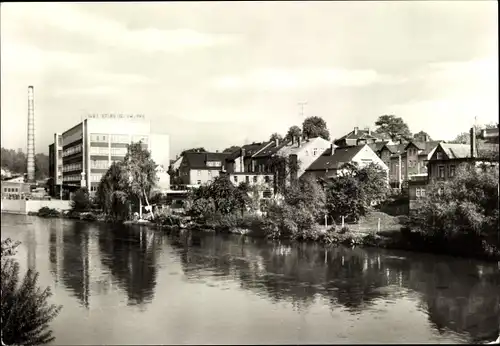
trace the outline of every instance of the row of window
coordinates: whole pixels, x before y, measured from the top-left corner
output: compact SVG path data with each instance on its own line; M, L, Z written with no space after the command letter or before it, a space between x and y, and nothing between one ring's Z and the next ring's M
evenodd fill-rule
M78 153L80 153L82 150L82 144L77 144L79 145L73 146L64 150L62 156L64 157Z
M7 193L17 193L19 192L19 188L15 187L13 188L4 188L4 192Z
M264 181L265 183L269 183L270 181L270 176L264 176ZM239 177L240 176L236 175L233 178L235 183L238 183L239 181ZM258 176L253 176L252 179L253 182L256 183L258 182ZM245 176L245 181L246 183L250 183L250 176Z
M77 175L73 175L65 176L63 177L63 181L68 182L81 181L82 176L79 174L75 174Z
M91 145L90 150L90 154L93 155L103 155L108 156L110 152L109 147L92 147Z
M209 167L218 167L222 166L222 163L219 161L209 161L205 164Z
M91 174L90 179L91 182L100 182L101 178L102 178L102 174Z
M108 169L110 165L108 160L91 160L90 165L91 168L94 169Z
M120 143L127 144L131 142L139 142L148 143L148 136L144 135L119 135L99 134L90 134L90 142L104 143L108 143L109 141L112 143Z
M82 168L82 163L71 163L73 164L68 164L63 166L63 172L68 172L72 171L81 170Z
M438 177L441 178L445 178L446 170L444 165L439 165L438 168ZM455 176L455 172L456 170L455 165L450 165L448 169L448 177L452 178L453 177Z

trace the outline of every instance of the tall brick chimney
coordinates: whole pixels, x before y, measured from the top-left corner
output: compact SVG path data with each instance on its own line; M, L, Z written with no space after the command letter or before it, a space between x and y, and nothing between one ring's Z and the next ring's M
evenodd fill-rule
M358 127L354 127L354 135L357 135L358 133Z
M476 157L476 134L475 129L473 126L470 130L470 157L472 158Z

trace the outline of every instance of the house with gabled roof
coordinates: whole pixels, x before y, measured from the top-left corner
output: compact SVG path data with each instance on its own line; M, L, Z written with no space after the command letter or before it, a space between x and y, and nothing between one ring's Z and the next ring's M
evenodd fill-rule
M338 139L334 141L334 144L339 147L357 146L358 145L369 144L387 141L387 139L384 139L382 135L374 133L369 129L371 128L366 128L362 130L357 127L354 127L353 131L352 131Z
M314 176L316 178L328 179L335 178L341 171L343 165L350 163L357 164L360 168L372 163L379 165L379 166L388 172L388 167L373 150L369 145L365 144L363 145L337 148L333 147L328 150L311 164L306 170L306 174Z
M184 185L198 186L209 183L223 171L226 158L229 154L225 153L213 153L207 152L203 153L197 152L188 152L183 154L181 163L179 167L179 175Z
M291 140L280 143L277 141L253 157L257 170L274 174L273 159L277 157L288 158L290 162L296 162L296 169L287 173L285 172L280 172L285 174L283 177L287 183L291 183L292 180L300 178L305 173L307 168L319 157L332 146L331 142L320 137L304 139L300 138L295 138Z

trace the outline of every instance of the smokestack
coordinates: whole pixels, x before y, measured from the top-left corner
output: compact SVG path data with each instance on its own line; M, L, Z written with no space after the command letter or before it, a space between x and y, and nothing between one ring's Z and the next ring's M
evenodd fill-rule
M29 85L28 90L28 106L27 139L27 176L28 182L35 182L35 130L34 107L34 87Z
M333 156L335 152L335 146L332 142L331 147L331 155Z
M475 152L476 146L476 136L475 129L473 126L470 130L470 157L473 158L476 156L476 150Z
M357 135L358 133L358 127L354 127L354 135Z

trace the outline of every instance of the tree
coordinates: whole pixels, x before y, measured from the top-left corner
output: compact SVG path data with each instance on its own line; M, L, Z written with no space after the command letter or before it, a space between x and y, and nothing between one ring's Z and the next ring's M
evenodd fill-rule
M198 148L193 148L185 150L181 152L180 156L182 156L186 153L204 153L208 151L203 147L196 147Z
M283 139L283 137L279 134L275 132L271 135L269 140L271 141L275 141L276 139L280 141L280 143Z
M129 208L130 202L127 196L127 187L125 183L128 178L127 173L122 162L114 162L103 176L98 186L96 195L97 201L104 213L110 217L114 221L121 221L126 220L127 216L129 213Z
M347 175L337 177L327 185L326 194L326 204L328 213L333 219L338 221L343 216L350 220L357 220L360 216L365 214L366 209L363 200L363 194L361 185L355 177Z
M387 172L377 165L372 163L361 168L355 164L348 163L342 166L338 177L337 177L327 184L327 203L329 212L336 220L342 216L348 217L349 219L356 220L361 216L365 214L369 207L374 203L383 200L389 192L387 177Z
M1 247L1 336L2 344L9 345L33 345L48 344L54 340L52 332L49 328L49 324L59 313L62 307L51 304L49 304L48 300L52 294L49 286L42 290L37 284L39 274L29 268L22 281L19 285L19 263L12 257L15 253L19 243L13 244L10 239L2 240Z
M468 247L483 248L483 240L490 244L495 244L496 248L500 247L498 235L499 212L498 205L498 181L499 177L498 166L482 170L475 167L460 167L452 180L432 182L427 188L426 196L410 220L412 226L427 236L436 239L447 241L458 239L465 239Z
M430 141L432 140L428 133L422 130L417 133L413 135L413 139L415 140L419 140L425 137L426 137L428 141Z
M76 191L72 198L71 205L73 211L80 212L85 212L90 210L91 208L91 203L90 198L87 187L82 187Z
M48 177L49 175L49 156L42 153L40 153L35 155L35 175L36 179L44 179Z
M305 119L302 126L302 132L304 137L309 138L320 137L330 141L330 135L325 120L320 117L312 116Z
M123 168L128 173L122 175L122 180L124 177L128 181L122 181L122 185L127 186L127 193L129 197L137 199L139 203L139 213L142 217L142 198L146 198L146 203L149 204L147 199L158 180L156 173L156 169L157 165L151 157L151 153L143 147L141 142L130 144L126 155L123 162Z
M240 147L238 146L232 146L228 148L227 148L222 152L224 153L232 153L240 150Z
M290 141L295 138L299 138L302 137L302 131L300 127L295 125L290 127L285 137L285 140Z
M379 134L386 134L393 142L400 139L411 140L412 136L408 126L401 117L397 117L393 115L381 115L375 123L378 127L375 132Z

